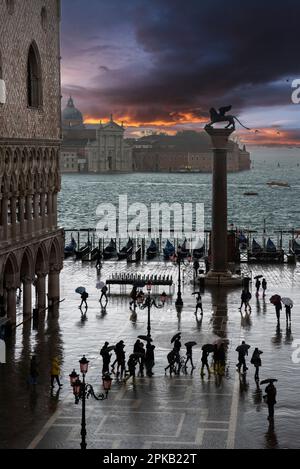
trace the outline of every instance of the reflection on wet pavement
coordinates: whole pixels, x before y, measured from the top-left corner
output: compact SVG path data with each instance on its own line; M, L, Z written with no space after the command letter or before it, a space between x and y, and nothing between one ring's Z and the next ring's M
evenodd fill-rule
M250 317L240 316L240 290L206 290L202 296L204 312L203 319L195 317L195 297L191 295L194 287L189 283L192 272L186 271L183 295L184 307L180 313L175 309L176 289L171 289L166 306L159 310L152 308L151 313L152 338L156 347L153 379L138 377L134 385L131 379L125 384L114 379L108 400L99 402L92 399L87 402L87 440L89 448L289 448L298 448L300 443L299 364L292 362L293 340L300 338L300 269L287 266L269 267L252 266L253 274L264 274L268 282L267 298L256 298L252 291L252 313ZM101 372L103 362L98 352L106 340L112 345L123 339L126 345L126 358L132 352L137 336L147 332L147 310L137 310L135 315L129 308L129 286L126 292L112 286L107 308L103 309L99 304L99 292L96 288L97 278L95 267L68 260L62 274L62 299L59 318L46 317L34 325L26 321L7 342L7 365L0 365L0 448L79 448L81 405L75 406L69 382L69 374L74 368L79 369L78 361L84 353L91 362L87 378L97 392L102 391ZM170 339L179 330L182 334L182 344L188 341L196 341L193 359L197 369L171 378L165 375L166 357L171 348ZM218 337L229 338L229 343L225 375L200 378L202 344L214 342ZM260 379L278 377L274 427L270 426L267 417L267 407L264 402L265 386L258 386L254 380L254 367L249 362L255 346L263 350ZM105 280L114 272L126 271L172 275L177 278L176 268L169 264L152 262L129 267L124 263L106 262L101 273L101 280ZM274 309L268 298L276 293L293 298L294 304L291 326L286 326L284 310L278 328ZM247 361L248 371L246 377L236 373L237 354L235 350L243 339L251 345ZM51 359L56 356L61 359L63 389L50 389L50 375ZM74 292L77 286L85 286L89 293L87 313L82 315L78 309L80 296ZM37 356L38 366L37 386L28 383L30 359L33 354ZM21 311L17 322L22 323Z

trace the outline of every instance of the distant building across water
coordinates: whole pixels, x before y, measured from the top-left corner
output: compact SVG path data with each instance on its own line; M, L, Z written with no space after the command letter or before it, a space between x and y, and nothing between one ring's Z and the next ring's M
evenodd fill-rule
M84 124L81 112L75 106L71 96L62 114L63 136L60 165L62 172L105 173L152 172L212 172L212 152L208 136L204 132L182 131L173 136L162 134L155 134L146 136L139 139L124 139L125 127L114 122L112 115L109 122L92 127ZM228 172L242 171L251 169L250 155L244 145L241 149L238 143L231 141L228 156Z

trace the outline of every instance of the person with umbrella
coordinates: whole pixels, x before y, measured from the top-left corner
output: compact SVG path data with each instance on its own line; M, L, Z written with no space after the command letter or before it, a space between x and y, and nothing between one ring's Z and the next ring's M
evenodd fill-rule
M263 381L259 384L267 384L268 382L268 386L265 389L265 391L266 395L264 396L266 400L266 402L268 406L268 420L273 422L274 420L274 407L277 402L276 399L277 391L275 385L274 387L274 382L278 381L276 380L278 379L268 379Z
M208 363L208 357L210 353L214 351L214 346L211 344L207 344L202 347L202 355L201 359L202 365L200 374L202 378L203 377L205 376L204 372L204 368L206 367L208 372L208 376L210 377L210 369Z
M260 356L263 352L257 348L256 347L252 355L252 357L250 362L254 365L255 369L255 381L259 381L259 367L263 366L262 365L261 359Z
M249 302L251 298L251 294L248 290L244 289L242 292L241 297L241 305L239 309L241 311L244 304L245 308L245 313L247 313L247 309L249 310L249 314L251 314L251 308Z
M281 297L278 295L274 295L270 298L270 302L275 306L275 310L277 319L277 323L279 326L280 320L280 312L282 309Z
M286 317L286 322L288 326L288 323L291 323L291 310L293 306L293 301L289 298L282 298L282 303L283 303L285 307Z
M86 312L88 308L87 301L87 300L89 296L84 287L79 287L74 291L77 293L81 295L81 303L79 307L82 313L82 307L84 303L85 305Z
M116 344L115 349L116 359L113 364L112 367L112 372L114 372L114 367L117 362L117 378L120 374L121 379L125 370L125 350L124 352L125 345L123 339ZM119 372L119 370L121 367L121 372Z
M258 276L256 279L255 288L256 286L256 295L258 298L259 294L259 292L261 285L261 283Z
M266 295L267 286L267 282L265 278L262 279L262 284L261 284L263 291L263 297L267 296Z
M196 368L195 367L193 363L192 356L192 350L193 346L197 345L196 342L189 342L185 344L186 350L186 360L184 366L185 370L187 368L187 364L189 360L190 361L192 366L192 370Z
M242 344L237 347L236 350L238 353L238 361L237 366L239 374L241 370L241 367L243 367L243 373L246 373L247 368L246 363L245 357L248 355L248 349L251 347L244 342L246 341L242 341Z
M139 366L139 370L140 374L143 378L144 374L143 375L144 370L145 354L144 344L138 339L134 345L133 353L139 355L139 360L138 358Z

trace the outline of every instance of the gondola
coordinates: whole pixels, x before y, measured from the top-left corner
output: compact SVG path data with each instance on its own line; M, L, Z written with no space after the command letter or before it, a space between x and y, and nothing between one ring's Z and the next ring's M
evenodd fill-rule
M91 243L89 240L84 246L77 251L76 252L76 257L77 259L81 259L89 254L91 250Z
M186 257L190 254L190 250L188 249L187 248L187 240L185 239L181 247L181 255L182 257Z
M107 260L113 257L117 254L116 244L114 240L112 238L108 246L106 246L103 252L103 259L106 260Z
M65 258L69 257L74 255L76 250L77 244L74 238L72 236L71 241L67 246L65 246L64 250L64 254Z
M173 256L175 253L175 248L173 244L168 240L167 240L166 244L163 250L164 258L165 260L169 260L171 256Z
M271 239L269 238L266 245L266 251L269 252L276 252L277 250L275 245Z
M292 249L293 251L297 256L300 255L300 244L294 239L293 238L292 245Z
M133 243L131 239L129 239L126 246L125 246L117 253L118 259L118 260L122 260L126 259L130 256L132 255L133 247Z
M253 239L252 244L252 252L256 253L261 252L262 252L263 249L262 248L259 244L259 243L256 242L255 239Z
M157 245L153 239L147 249L146 253L147 259L152 259L156 257L158 253L158 250Z
M248 240L246 236L242 233L240 233L238 237L238 241L240 249L244 250L247 249L248 244Z

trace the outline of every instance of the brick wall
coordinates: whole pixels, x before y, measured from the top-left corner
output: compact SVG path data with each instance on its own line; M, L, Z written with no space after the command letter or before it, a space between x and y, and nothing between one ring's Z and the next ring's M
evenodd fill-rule
M60 72L59 39L60 0L14 0L12 14L8 10L6 0L0 0L0 51L2 67L2 77L6 84L7 94L6 104L0 104L0 139L35 139L56 140L60 139L61 110L60 93ZM42 75L43 105L41 109L29 109L27 103L27 66L28 50L34 40L40 53ZM43 28L41 12L44 6L46 10L46 20Z

